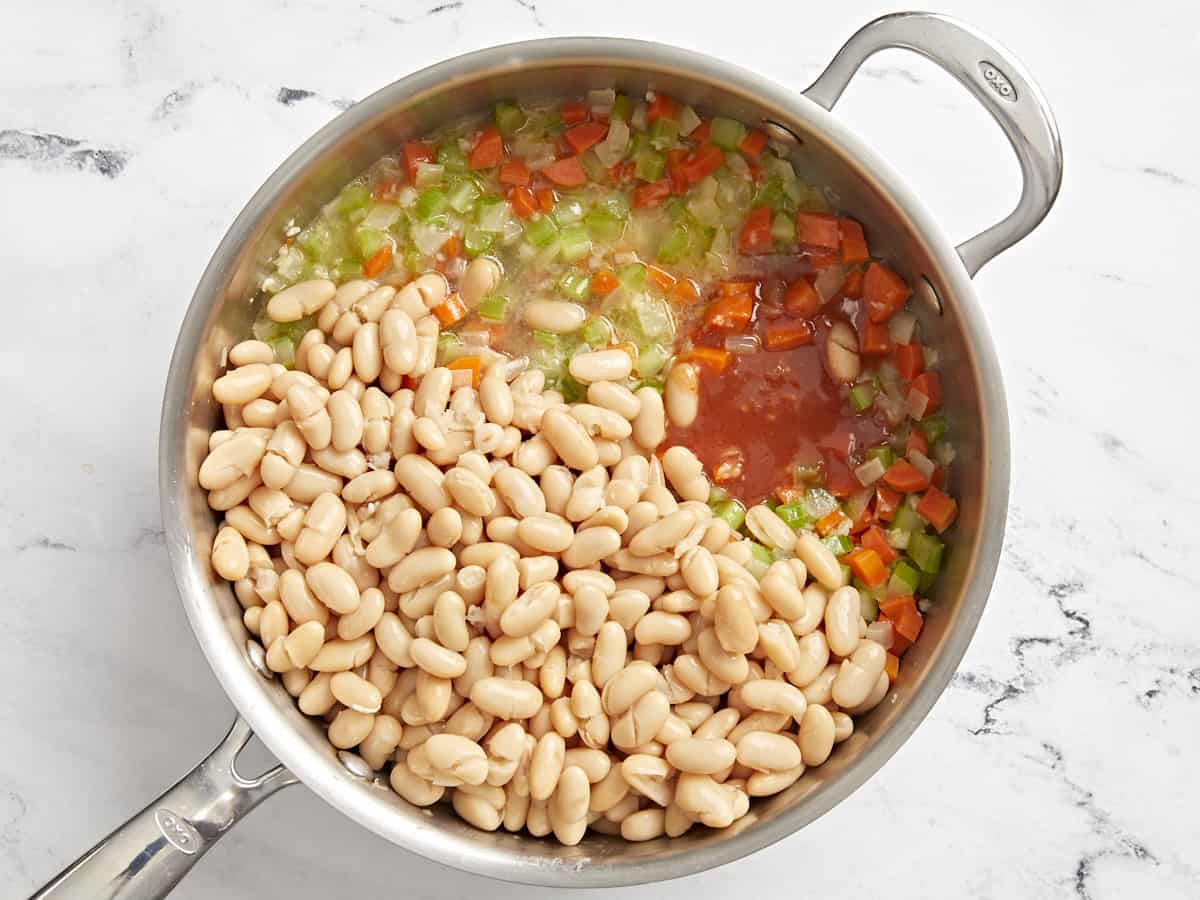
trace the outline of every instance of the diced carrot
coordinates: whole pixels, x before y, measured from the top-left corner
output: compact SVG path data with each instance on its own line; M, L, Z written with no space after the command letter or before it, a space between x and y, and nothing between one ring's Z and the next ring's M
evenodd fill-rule
M803 277L801 277L788 286L784 296L784 305L789 314L806 318L810 318L816 315L822 303L811 281Z
M638 208L648 208L656 206L671 195L671 185L669 179L665 177L656 182L637 185L633 193L633 207Z
M674 99L663 93L656 93L654 99L648 104L646 119L648 124L653 122L660 118L678 119L680 115L680 105Z
M469 158L469 167L474 170L486 169L499 165L503 158L504 152L503 140L498 129L494 125L484 128L471 151Z
M716 348L704 346L694 346L684 357L685 361L694 362L710 370L715 374L722 374L728 366L731 356L730 352L722 348Z
M875 550L864 548L859 548L846 555L845 561L859 578L871 588L876 588L885 583L889 577L888 570Z
M694 150L680 165L680 170L689 183L696 183L714 173L724 165L724 154L720 147L710 143L705 143Z
M869 258L869 252L862 225L858 221L848 218L839 219L841 261L847 264L855 264L867 262Z
M548 214L552 212L557 198L554 189L544 187L536 189L535 194L539 210L544 213Z
M524 161L520 159L510 159L504 161L500 167L498 179L502 184L524 187L528 185L530 180L530 171Z
M915 599L912 595L903 595L880 601L879 606L880 610L892 622L894 631L902 636L910 642L915 642L923 626L923 618L917 609Z
M508 192L507 199L518 218L526 219L539 209L537 200L533 192L527 187L514 187Z
M596 122L588 122L571 127L565 132L564 137L575 153L581 154L604 139L608 131L608 124Z
M675 286L677 279L672 274L661 268L652 264L646 265L647 279L651 284L661 292L665 294L670 292Z
M915 341L905 344L897 344L895 350L895 364L902 379L910 381L924 370L924 354L921 345Z
M583 102L569 102L561 104L560 113L560 117L564 125L569 126L583 122L588 118L590 110L587 104Z
M848 273L838 293L843 297L851 299L861 299L863 292L863 287L864 273L859 269L854 269Z
M687 138L697 145L706 143L710 140L711 134L711 120L706 119L701 121L701 123L687 135Z
M619 286L619 282L612 270L604 269L596 272L591 276L589 287L590 295L598 297L605 297Z
M775 495L780 504L787 504L799 502L804 498L807 489L792 485L790 486L781 486L775 489Z
M461 240L457 234L452 233L445 241L440 249L440 253L447 259L453 259L461 254Z
M687 151L682 148L674 148L666 151L666 171L672 193L678 195L686 194L689 184L681 166L687 157Z
M835 509L815 522L815 527L819 535L823 537L827 536L835 532L844 525L849 524L849 517L840 509Z
M884 474L883 481L889 486L904 493L912 493L924 490L928 487L929 483L924 475L905 459L896 459Z
M372 192L372 197L377 201L386 200L396 195L401 187L401 182L396 180L386 180L377 184Z
M390 267L393 261L394 249L391 243L386 243L364 263L362 267L363 275L368 278L373 278L380 274Z
M765 132L757 130L750 130L739 145L741 152L752 159L757 161L763 150L767 146L768 140L768 136Z
M868 502L863 504L859 512L851 522L850 533L853 535L859 535L875 524L876 520L872 503Z
M815 335L815 328L809 321L802 319L780 319L767 325L764 332L764 346L769 351L777 351L788 350L812 343Z
M863 321L861 328L860 345L860 350L862 354L870 356L879 356L888 354L891 349L890 333L886 324L873 322L868 319Z
M579 187L587 182L587 174L579 158L572 156L557 160L542 169L542 174L554 184L564 187Z
M876 525L872 525L864 531L860 539L861 546L874 551L886 566L897 560L898 555L888 542L882 530Z
M773 248L774 243L771 232L771 207L761 206L752 209L748 215L739 234L739 252L745 255L751 255L769 253Z
M934 469L930 479L932 485L942 490L945 490L946 484L946 468L939 466Z
M443 328L449 327L466 318L468 311L464 303L457 293L453 293L441 304L431 310Z
M923 518L930 522L939 533L944 532L953 522L957 515L958 509L956 501L944 493L935 486L930 486L923 495L916 508L916 512Z
M701 299L701 293L698 285L692 278L681 278L670 292L670 295L672 299L684 305L691 305L697 302Z
M903 499L902 494L881 485L877 485L875 509L877 518L882 522L891 522Z
M840 263L840 248L841 236L837 217L828 214L807 212L798 212L796 219L797 240L804 248L820 251L828 251L836 255Z
M915 450L927 456L929 452L928 441L924 433L919 428L911 428L906 440L905 455L908 456Z
M889 651L886 653L884 670L888 676L889 682L895 683L898 678L900 666L900 660L898 656Z
M889 653L898 657L902 656L911 645L910 641L902 635L895 631L894 622L893 625L893 638L891 647ZM878 621L882 621L891 622L888 618L880 612Z
M418 163L423 162L431 162L436 159L436 152L434 146L427 142L406 142L403 148L404 162L410 183L415 182Z
M903 307L912 292L909 286L898 274L882 263L872 262L867 268L864 278L864 295L870 320L874 322L886 322Z
M470 356L468 357L461 357L450 362L445 366L451 370L469 370L472 374L472 387L478 389L480 383L482 362L480 357L476 356Z
M748 294L741 294L717 299L710 304L705 314L705 326L710 329L726 331L742 331L749 323L753 313L754 304L753 297Z
M925 416L935 413L941 405L943 397L940 378L936 372L925 372L913 378L911 389L923 395L929 399L925 411Z

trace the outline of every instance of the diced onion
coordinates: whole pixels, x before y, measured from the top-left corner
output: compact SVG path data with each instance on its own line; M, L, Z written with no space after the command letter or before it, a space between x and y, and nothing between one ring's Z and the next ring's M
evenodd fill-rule
M409 208L414 205L418 195L416 189L411 186L406 186L402 188L397 196L397 200L402 208Z
M679 134L685 136L689 134L701 124L701 120L691 106L684 106L680 114L679 127Z
M867 486L871 485L884 476L885 468L882 462L879 458L875 457L860 465L854 469L854 474L862 485Z
M889 323L889 333L893 342L901 344L908 344L912 342L917 323L915 315L910 312L902 311L893 316Z
M919 421L924 418L929 405L929 399L925 394L915 390L909 390L906 400L909 413L915 420Z
M931 478L936 467L935 463L927 456L919 450L913 449L908 452L907 456L908 460L922 475L927 481Z
M360 224L364 227L385 230L391 227L402 215L402 210L394 204L380 204L373 207Z
M588 101L593 114L602 114L607 115L612 109L615 103L616 93L614 89L609 88L605 89L597 89L589 90L588 95Z
M443 178L444 172L444 166L440 164L424 162L418 162L415 176L414 183L417 188L422 188L433 185L440 184Z
M894 636L893 623L889 621L877 621L870 623L867 627L865 637L881 646L885 649L890 649L894 642Z
M630 116L630 124L632 128L641 131L647 127L647 106L645 102L638 102L635 106Z
M605 140L596 145L594 149L602 165L609 168L617 164L624 156L628 146L630 135L630 129L626 122L618 120L610 122L608 132Z
M900 529L894 528L889 530L886 535L888 544L893 548L899 550L905 550L908 546L911 533Z
M759 347L759 338L755 335L735 335L727 335L724 340L724 346L726 350L732 353L746 354L756 352Z
M411 227L411 235L414 244L421 253L431 255L437 252L452 235L450 231L432 224L416 223Z
M530 170L537 171L554 162L557 157L557 151L553 144L539 143L531 145L525 158L526 163Z
M927 370L936 368L939 362L939 358L937 350L931 347L923 347L923 354L925 367Z
M834 265L819 271L814 281L814 287L822 302L829 302L841 288L845 280L845 268L840 265Z
M953 462L956 457L956 450L954 446L947 442L939 442L933 449L934 455L942 466L947 467Z

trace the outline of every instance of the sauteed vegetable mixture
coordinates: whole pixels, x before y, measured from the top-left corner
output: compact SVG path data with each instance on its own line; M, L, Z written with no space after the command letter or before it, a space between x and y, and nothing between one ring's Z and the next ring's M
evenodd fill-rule
M608 90L561 103L498 104L490 114L404 145L349 184L310 222L292 227L261 287L264 300L253 336L229 349L227 371L212 386L227 426L213 434L198 480L224 518L211 553L215 571L233 583L250 630L304 713L325 719L332 744L356 752L406 799L423 807L446 799L466 822L579 842L588 829L639 841L730 824L748 811L750 798L784 791L853 732L855 717L883 702L920 630L958 507L947 486L952 460L935 349L923 345L909 286L889 261L873 256L863 224L839 213L766 133L726 117L708 117L662 93L633 98Z

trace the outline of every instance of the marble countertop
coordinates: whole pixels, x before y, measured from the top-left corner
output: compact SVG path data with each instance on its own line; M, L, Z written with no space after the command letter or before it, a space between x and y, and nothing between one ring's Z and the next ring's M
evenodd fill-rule
M695 4L511 0L213 3L57 0L7 6L0 16L0 251L3 262L0 383L8 408L0 443L0 682L8 685L0 713L0 895L24 896L174 780L223 733L233 714L185 623L163 546L156 487L157 410L175 333L203 265L242 204L288 152L355 99L425 64L486 45L540 35L587 33L651 37L715 54L797 87L807 84L851 31L887 8L858 0L812 7L752 0L729 17L694 15ZM1068 163L1059 205L1033 236L985 268L977 280L1001 359L1011 408L1014 470L1010 526L991 602L960 671L925 723L877 777L814 825L749 859L682 881L623 892L630 897L822 896L1168 898L1200 895L1194 748L1200 738L1200 643L1194 622L1200 581L1193 566L1200 529L1186 511L1200 500L1199 430L1189 391L1200 381L1192 242L1200 229L1200 167L1194 115L1200 13L1190 4L1093 4L1084 22L1066 1L946 2L941 6L1006 42L1037 76L1059 117ZM455 873L393 847L336 813L304 788L292 788L253 814L204 859L174 896L189 898L381 896L524 898L552 893ZM897 164L954 236L964 238L1006 214L1018 195L1017 171L1002 137L966 93L925 60L893 51L873 59L838 111Z

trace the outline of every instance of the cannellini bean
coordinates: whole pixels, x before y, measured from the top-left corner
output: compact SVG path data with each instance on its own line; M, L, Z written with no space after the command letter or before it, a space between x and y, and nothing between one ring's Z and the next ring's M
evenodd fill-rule
M890 681L886 672L882 672L879 676L870 693L862 703L855 706L846 708L845 712L851 715L862 715L874 708L884 699L890 686Z
M424 754L433 770L433 783L449 787L464 785L482 785L488 773L488 760L485 752L476 742L456 734L442 733L433 735L424 743Z
M214 381L212 389L214 399L223 404L246 404L262 396L270 386L273 380L273 375L269 366L263 363L253 363L232 369Z
M673 766L682 772L705 775L713 775L732 766L736 757L736 750L733 744L721 738L699 738L689 737L671 743L666 749L666 759Z
M726 585L720 589L716 596L714 625L716 637L723 649L731 654L742 654L751 652L758 643L759 636L757 624L750 607L748 590L739 585Z
M748 530L765 546L791 552L796 544L796 534L775 512L764 504L759 504L752 507L747 511L745 520Z
M680 444L668 449L662 458L662 466L665 477L682 499L691 501L706 502L709 495L710 489L708 480L704 473L703 466L692 451Z
M534 716L541 707L543 700L540 690L534 684L493 676L482 678L475 682L470 691L470 699L478 708L500 719L528 719Z
M598 457L595 445L583 424L566 410L555 408L549 410L543 415L541 424L542 434L565 464L572 468L582 471L588 470L597 465Z
M393 567L388 576L388 585L394 592L401 593L414 590L454 571L457 563L455 555L448 549L437 547L427 547L412 551Z
M531 301L524 305L523 314L525 322L531 328L554 333L564 334L576 331L583 325L587 318L587 310L579 304L561 301Z
M841 666L832 686L832 695L834 700L842 709L855 707L866 701L885 666L887 651L880 645L870 640L861 640L849 659L843 659Z
M589 385L587 389L587 398L589 403L612 411L631 422L636 418L641 408L641 402L633 392L624 386L610 381L598 381Z
M637 445L651 451L660 444L665 436L665 414L662 396L651 387L642 387L635 393L642 407L633 423L632 437Z
M464 303L470 308L476 307L480 301L498 288L502 275L501 265L494 259L485 255L470 261L458 284L458 292Z
M825 632L831 652L841 657L849 657L860 643L861 598L856 588L850 586L837 588L830 597L825 610Z
M201 465L198 475L198 482L202 488L212 491L228 487L251 473L262 459L267 449L267 438L258 430L238 431L229 439L212 450Z
M794 768L802 763L800 747L789 736L763 731L754 731L742 736L737 743L737 761L743 765L760 772L769 772L780 771Z
M347 708L343 708L330 724L327 732L330 742L339 749L349 749L355 747L370 734L374 724L374 715Z
M531 516L546 512L545 498L536 482L526 473L514 467L507 467L495 473L494 482L500 496L511 510L519 517Z
M277 293L268 300L267 307L267 314L274 322L293 322L314 314L322 309L329 301L333 299L337 289L333 282L326 279L314 279L293 285Z
M800 723L798 745L805 766L812 767L819 766L827 760L833 748L835 728L832 716L823 705L809 705Z
M245 539L239 531L229 526L224 526L218 530L214 540L211 557L213 567L222 578L233 582L246 577L250 564L249 553Z
M379 711L382 704L382 697L377 687L354 672L346 671L333 674L330 684L330 689L336 699L346 707L361 713L373 714Z
M813 631L798 640L797 645L799 653L796 667L787 673L787 680L797 687L805 688L819 676L828 663L830 652L825 633L820 631Z
M828 590L833 591L844 585L844 574L833 552L827 547L811 531L799 534L795 544L795 554L805 565L809 574Z
M302 528L295 542L294 552L299 560L306 565L314 565L327 557L345 528L347 520L345 506L336 493L325 492L317 496L305 515Z
M666 412L670 421L678 427L685 428L693 424L698 414L699 398L699 369L694 363L678 362L673 365L668 373L664 389L664 397Z

